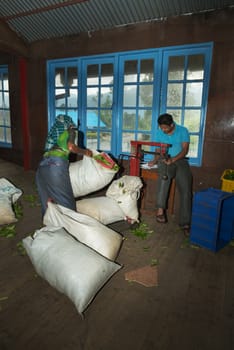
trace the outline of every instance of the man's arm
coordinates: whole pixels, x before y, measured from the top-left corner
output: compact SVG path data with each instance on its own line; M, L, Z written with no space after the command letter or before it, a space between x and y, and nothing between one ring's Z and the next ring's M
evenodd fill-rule
M189 144L191 143L187 142L183 142L182 144L182 148L181 152L176 155L177 156L172 157L167 160L165 160L166 165L167 164L171 164L177 161L178 160L185 158L185 157L188 153L189 149Z

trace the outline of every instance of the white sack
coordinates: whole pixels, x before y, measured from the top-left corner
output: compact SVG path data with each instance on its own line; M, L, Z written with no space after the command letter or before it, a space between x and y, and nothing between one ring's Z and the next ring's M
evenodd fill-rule
M69 170L71 183L73 191L74 197L80 197L91 193L99 190L103 188L110 183L113 178L118 170L110 169L104 167L98 162L94 158L90 157L84 156L82 160L70 163ZM99 154L99 152L92 150L93 154L95 155Z
M109 280L111 276L121 268L121 266L105 258L93 250L76 240L61 228L45 227L36 231L33 238L29 236L23 239L23 244L30 259L35 268L37 273L43 278L52 286L62 293L64 293L75 305L80 314L84 311L104 284Z
M113 199L105 196L101 196L99 197L87 198L76 201L76 207L78 212L92 217L99 221L103 224L106 225L119 221L125 220L126 218L125 214L124 213L117 202Z
M48 207L46 211L43 219L43 223L48 226L53 226L62 227L81 242L85 244L95 250L99 253L111 260L115 260L119 252L123 239L122 235L107 227L95 219L87 215L81 214L69 209L59 205L49 202Z
M22 191L18 188L14 186L11 182L4 178L0 178L0 225L3 225L13 223L17 221L12 205L15 203L22 194Z
M14 212L12 208L12 202L11 198L7 195L0 194L0 225L6 225L12 223L17 222L17 219Z
M139 215L138 206L138 200L140 196L140 191L143 186L143 184L140 178L141 177L124 175L120 178L112 182L108 188L106 192L106 196L115 200L118 204L128 219L132 222L138 222Z

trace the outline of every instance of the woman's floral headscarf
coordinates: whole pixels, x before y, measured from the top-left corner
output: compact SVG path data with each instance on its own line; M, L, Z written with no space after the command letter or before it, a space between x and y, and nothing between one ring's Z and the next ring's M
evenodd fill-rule
M56 118L54 123L50 130L46 140L45 147L45 151L47 151L56 144L59 136L66 130L71 126L76 126L71 117L66 115L58 115Z

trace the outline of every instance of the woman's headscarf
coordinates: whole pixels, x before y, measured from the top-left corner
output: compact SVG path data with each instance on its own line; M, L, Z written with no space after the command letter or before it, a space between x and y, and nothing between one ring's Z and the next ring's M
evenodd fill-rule
M47 151L57 143L57 140L60 135L71 126L76 126L71 117L67 115L63 115L59 114L55 119L55 121L54 123L50 130L46 140L45 147L45 151Z

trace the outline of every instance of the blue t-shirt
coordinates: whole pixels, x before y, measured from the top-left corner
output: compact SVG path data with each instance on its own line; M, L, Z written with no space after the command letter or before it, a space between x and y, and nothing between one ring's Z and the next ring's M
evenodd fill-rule
M169 147L168 154L172 157L174 157L181 152L182 148L182 143L185 142L190 142L190 137L187 128L183 126L175 124L175 129L174 129L172 134L166 134L162 131L160 127L157 129L155 137L155 142L165 143L173 145Z

